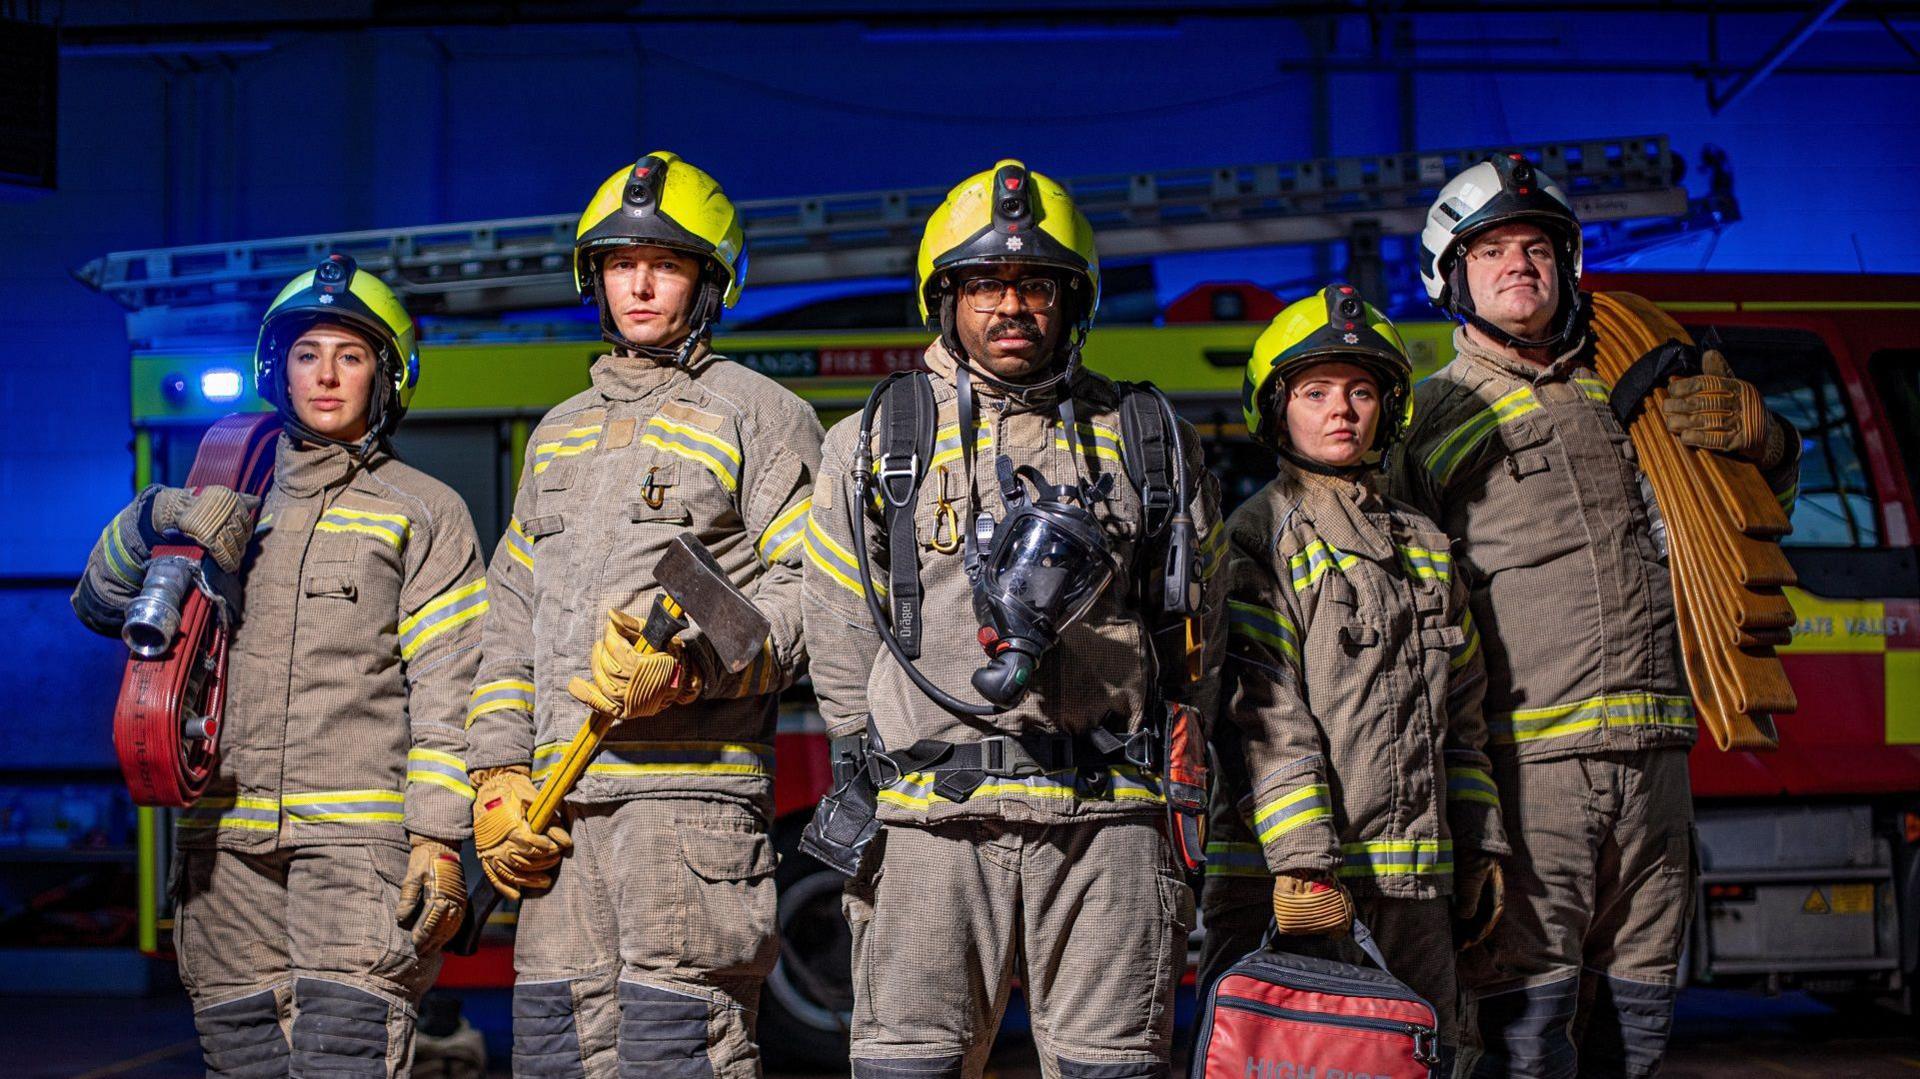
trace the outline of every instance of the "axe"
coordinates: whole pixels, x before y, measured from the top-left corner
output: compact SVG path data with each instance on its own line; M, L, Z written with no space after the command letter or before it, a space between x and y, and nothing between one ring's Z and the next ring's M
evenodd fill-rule
M677 633L687 628L689 615L697 623L727 672L735 675L746 668L760 652L771 630L761 612L735 587L707 549L691 533L683 532L670 541L653 573L660 586L643 628L641 648L662 652ZM563 800L584 772L615 721L613 717L595 710L575 734L558 765L541 788L527 815L530 828L536 833L544 833L558 813ZM471 887L463 923L446 949L458 955L474 954L491 913L501 898L483 872Z

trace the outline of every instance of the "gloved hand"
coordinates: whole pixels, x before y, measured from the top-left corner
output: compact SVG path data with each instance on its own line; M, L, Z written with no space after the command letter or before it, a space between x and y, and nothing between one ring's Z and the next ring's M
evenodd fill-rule
M1456 948L1463 951L1486 940L1498 922L1504 910L1504 880L1502 870L1496 856L1478 852L1471 852L1459 856L1455 872L1452 918Z
M1669 431L1687 445L1734 455L1766 468L1778 463L1787 451L1785 430L1767 412L1761 393L1752 383L1734 377L1730 364L1720 352L1711 349L1702 356L1700 375L1676 378L1668 384L1668 396L1662 405L1663 418Z
M538 794L525 767L514 767L475 770L470 777L476 790L474 806L474 836L476 849L484 872L502 897L518 899L523 889L545 889L552 885L551 872L571 845L571 837L559 824L551 825L543 835L532 832L526 813Z
M1354 908L1347 890L1322 873L1283 873L1277 875L1274 882L1272 905L1277 932L1283 935L1340 937L1349 933L1354 917Z
M675 641L667 651L654 651L643 644L643 622L624 611L609 610L606 632L593 648L590 663L593 681L574 676L568 686L570 694L593 709L621 721L654 715L668 707L691 702L699 697L702 681L694 664L684 662L681 646Z
M149 513L149 522L156 533L182 536L206 549L221 569L233 574L239 570L252 534L259 497L241 494L220 485L210 485L197 490L175 487L162 487L154 496Z
M412 847L396 913L397 924L410 928L415 954L426 956L441 948L459 929L466 905L466 889L460 856L455 849L437 840L418 835L410 836Z

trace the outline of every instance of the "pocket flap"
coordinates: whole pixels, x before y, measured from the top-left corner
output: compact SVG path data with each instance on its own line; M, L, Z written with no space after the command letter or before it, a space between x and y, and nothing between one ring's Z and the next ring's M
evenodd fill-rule
M305 579L304 594L311 597L331 597L351 600L357 597L357 584L351 577L332 575L312 575Z
M1450 651L1466 643L1464 629L1457 625L1422 628L1419 632L1422 643L1430 648Z
M682 825L678 833L682 855L689 868L700 877L711 882L745 880L766 876L774 870L774 857L768 836L762 832L749 832L696 824Z
M690 512L686 507L667 500L657 507L642 501L636 501L628 505L628 515L630 522L657 522L684 525L690 524Z
M531 517L521 523L521 530L531 539L538 539L545 536L556 534L564 530L564 515L555 513Z

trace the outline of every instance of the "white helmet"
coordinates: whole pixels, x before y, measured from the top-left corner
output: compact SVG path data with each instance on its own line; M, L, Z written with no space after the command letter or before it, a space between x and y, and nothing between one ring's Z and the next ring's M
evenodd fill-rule
M1497 338L1521 347L1545 347L1566 341L1578 325L1581 303L1578 286L1584 265L1581 225L1562 189L1546 173L1535 168L1521 153L1494 155L1456 175L1441 190L1428 215L1420 237L1419 272L1429 301L1459 320L1470 321ZM1467 290L1460 259L1471 236L1498 225L1523 220L1540 225L1555 242L1563 301L1559 328L1553 337L1538 342L1518 339L1477 317Z

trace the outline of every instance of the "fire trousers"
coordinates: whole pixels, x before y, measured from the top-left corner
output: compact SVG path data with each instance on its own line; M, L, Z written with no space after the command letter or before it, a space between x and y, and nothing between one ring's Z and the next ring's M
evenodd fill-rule
M1067 823L964 820L927 826L888 826L876 867L849 884L843 904L852 935L855 1003L852 1032L853 1075L858 1079L972 1079L981 1075L1015 978L1021 980L1047 1079L1163 1079L1168 1075L1174 991L1183 969L1193 914L1192 891L1172 870L1166 836L1156 818L1111 817Z
M217 849L181 849L174 863L175 943L181 980L189 991L208 1077L270 1079L291 1074L404 1079L410 1072L417 1002L439 970L439 955L421 959L395 916L408 858L402 847L381 845L292 847L258 855Z
M518 921L513 1008L514 1075L534 1079L660 1076L675 1079L751 1079L761 1074L754 1030L760 986L776 960L774 855L762 815L731 799L682 797L567 806L574 848L559 865L551 890L526 895Z
M1461 956L1460 975L1470 1011L1469 1038L1477 1031L1479 1055L1475 1077L1651 1076L1658 1071L1672 1021L1678 961L1692 909L1695 873L1690 786L1685 748L1669 747L1526 763L1495 756L1495 772L1513 856L1505 863L1505 913L1488 941Z

